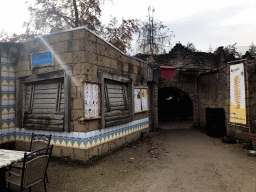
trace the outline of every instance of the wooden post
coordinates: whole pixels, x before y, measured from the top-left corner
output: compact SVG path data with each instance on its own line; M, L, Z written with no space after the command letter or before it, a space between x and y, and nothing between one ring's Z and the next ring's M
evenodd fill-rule
M101 128L104 129L105 127L105 122L104 107L104 80L103 73L101 72L99 72L99 75L101 84L100 88L101 86L101 91L100 89L101 94L100 99L101 99L100 104L101 102L100 106L101 120Z
M250 110L249 101L249 79L248 72L247 61L246 59L244 63L245 77L245 83L246 81L245 85L246 93L245 91L246 107L246 123L249 130L249 134L251 130L250 129L250 120L249 122L250 117L250 113L248 112L250 112L249 108Z
M132 87L128 90L130 91L129 95L131 99L130 98L131 105L130 103L131 108L130 112L131 110L131 119L133 122L134 118L134 82L135 81L131 80L131 84L130 85L128 85Z
M23 102L22 91L23 91L22 88L22 79L20 78L18 78L18 81L16 85L16 93L17 97L16 102L17 102L16 113L16 125L18 128L22 128L22 100Z
M70 87L71 89L70 77L67 71L66 73L65 71L64 76L64 87L65 99L64 97L65 103L65 113L64 126L64 130L67 131L71 131L70 124L71 114L70 105L71 95L70 91L71 93Z

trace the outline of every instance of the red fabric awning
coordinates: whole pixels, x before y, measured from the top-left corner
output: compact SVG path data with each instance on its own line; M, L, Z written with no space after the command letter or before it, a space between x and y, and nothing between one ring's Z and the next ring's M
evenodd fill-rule
M172 80L175 75L175 67L164 66L160 66L160 74L162 78L164 78Z

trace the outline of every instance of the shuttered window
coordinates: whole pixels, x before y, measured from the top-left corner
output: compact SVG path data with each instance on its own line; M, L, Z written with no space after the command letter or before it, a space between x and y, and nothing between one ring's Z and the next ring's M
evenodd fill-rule
M64 98L65 98L64 93L64 85L63 87L64 82L62 78L55 80L50 80L26 84L25 112L23 122L23 127L33 129L40 129L55 130L62 131L64 128L65 103Z
M105 126L108 127L123 123L131 121L132 116L130 110L130 101L128 93L128 84L122 83L116 81L106 80L105 83L104 88L105 86L104 92L104 96L105 102L104 102L105 122Z
M101 100L103 108L101 109L102 123L102 128L105 128L114 126L126 123L132 121L134 116L133 110L134 106L133 101L134 100L132 91L133 89L133 83L132 79L125 77L104 72L100 72L101 80L101 88L102 92L101 96Z

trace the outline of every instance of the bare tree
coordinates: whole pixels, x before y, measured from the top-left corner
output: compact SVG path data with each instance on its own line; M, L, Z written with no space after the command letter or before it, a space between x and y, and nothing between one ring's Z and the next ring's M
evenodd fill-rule
M196 49L194 44L189 42L188 41L186 48L193 52L197 52L197 49Z
M208 53L213 53L213 50L211 44L208 50Z
M142 26L139 31L139 36L137 42L138 49L143 53L149 54L148 53L152 54L163 53L165 47L169 47L170 45L171 37L173 37L174 36L167 26L163 25L162 22L158 21L154 19L154 15L155 9L149 6L148 9L148 20L144 22L142 22Z
M225 47L224 46L224 50L227 56L230 55L234 55L232 56L236 57L240 58L242 54L241 53L237 51L236 45L237 43L232 44L234 45L229 45Z
M249 50L250 55L256 55L256 47L253 42L252 42L250 46L248 52Z

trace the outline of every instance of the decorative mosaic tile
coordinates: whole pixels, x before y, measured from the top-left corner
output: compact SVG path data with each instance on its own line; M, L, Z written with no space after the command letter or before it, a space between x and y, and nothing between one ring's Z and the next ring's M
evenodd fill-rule
M8 70L9 72L13 72L14 74L14 66L12 65L10 65Z
M13 79L14 78L15 80L15 73L13 72L8 71L8 77L11 77ZM10 68L9 67L9 69L10 69Z
M56 144L57 145L61 145L61 143L59 139L56 139L55 145Z
M8 72L9 70L8 69L8 65L4 64L6 63L1 63L1 72Z
M21 140L30 141L32 132L36 133L45 134L52 134L52 139L51 143L55 145L65 146L69 147L86 148L94 146L112 139L114 139L133 132L146 127L148 124L148 117L140 121L137 120L133 122L122 125L109 128L103 130L99 130L85 133L83 132L59 132L36 130L33 131L22 128L22 129L17 128L1 129L1 138L0 142L5 142L9 140ZM9 121L8 116L2 116L7 119L7 123Z
M2 114L8 114L8 100L3 100L2 103Z

